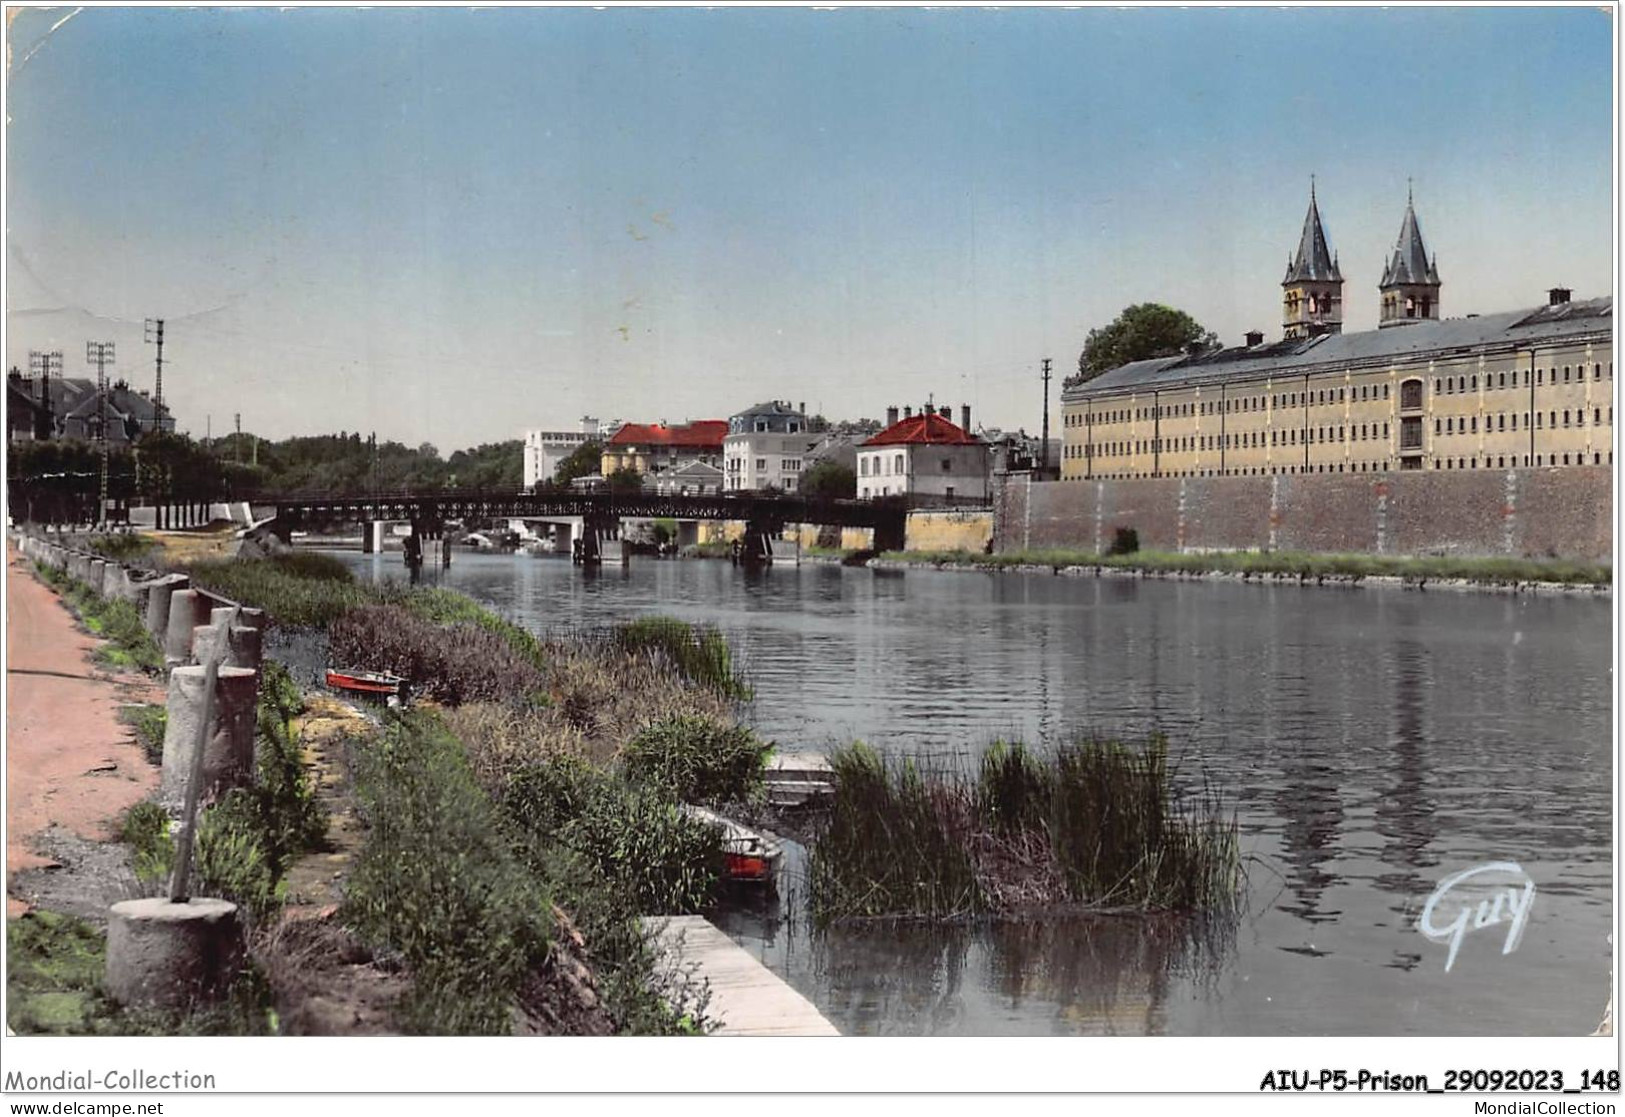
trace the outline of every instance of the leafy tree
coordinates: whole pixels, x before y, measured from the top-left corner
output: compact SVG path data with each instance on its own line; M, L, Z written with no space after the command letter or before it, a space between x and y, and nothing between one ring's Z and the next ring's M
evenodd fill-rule
M832 459L824 459L816 463L802 475L798 490L804 495L815 498L844 499L854 498L856 494L857 480L854 470Z
M1193 343L1207 350L1217 346L1217 337L1184 312L1161 304L1145 303L1126 307L1111 324L1090 331L1079 359L1077 376L1068 379L1069 384L1081 383L1128 362L1181 354Z
M582 444L557 466L553 480L558 487L566 487L579 478L593 475L599 472L602 458L603 448L600 442L593 440Z
M624 466L612 472L606 479L611 492L624 493L639 492L643 487L644 478L642 474L634 468Z
M457 488L514 492L523 486L523 441L516 439L492 444L483 444L471 450L453 452L447 463L449 472L448 483Z

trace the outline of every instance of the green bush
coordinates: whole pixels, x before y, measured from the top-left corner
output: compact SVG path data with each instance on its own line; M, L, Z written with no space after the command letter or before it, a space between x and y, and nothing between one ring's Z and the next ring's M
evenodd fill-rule
M1125 555L1139 552L1139 539L1136 528L1115 528L1112 543L1107 553L1111 555Z
M412 970L413 990L401 1008L409 1029L428 1034L505 1034L511 1030L512 999L523 978L547 958L550 900L541 882L520 863L503 820L475 780L458 742L431 711L391 714L381 737L357 756L357 790L369 824L368 839L349 877L343 911L345 921L372 944L399 952Z
M701 715L677 715L664 718L645 728L621 749L622 768L630 778L660 784L680 801L698 804L750 800L763 788L765 765L772 747L745 727L729 725Z
M651 616L625 623L616 630L614 640L619 649L629 653L652 653L689 681L742 701L751 698L751 691L734 672L730 648L721 633L712 626L693 625L679 619L665 616Z
M982 756L976 790L977 812L985 823L998 833L1007 834L1042 828L1051 805L1054 787L1049 770L1026 750L1021 742L1010 744L995 742Z
M596 866L597 871L644 914L678 914L696 911L709 902L724 865L720 831L687 816L666 789L641 784L602 770L566 753L525 764L509 781L502 800L506 813L534 839L567 848Z

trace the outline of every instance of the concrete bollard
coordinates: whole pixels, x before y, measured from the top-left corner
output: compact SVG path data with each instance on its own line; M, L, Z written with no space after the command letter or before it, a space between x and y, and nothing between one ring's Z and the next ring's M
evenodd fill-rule
M67 569L70 577L82 583L87 582L89 574L89 557L79 552L69 552L67 560Z
M218 650L221 654L221 665L259 671L261 665L262 649L261 632L257 629L241 625L231 626L222 620L210 625L199 626L194 629L193 644L194 656L203 664ZM216 610L215 614L225 613L229 615L233 610ZM220 646L224 637L224 647Z
M155 580L147 590L146 628L156 641L163 642L167 633L171 598L174 592L188 588L190 580L182 575L170 575Z
M164 653L167 666L189 663L192 659L192 640L194 628L208 619L212 601L199 591L192 589L181 589L170 594L168 623L164 640Z
M112 905L108 927L105 983L108 993L119 1003L134 1007L179 1009L220 996L232 982L242 959L242 935L235 905L223 899L195 897L179 904L162 897L128 900Z
M93 558L89 561L86 582L91 590L102 597L106 596L104 587L108 563L104 559Z
M106 576L106 596L112 599L133 603L137 601L137 596L129 567L118 564L109 570Z
M252 781L258 673L249 669L221 666L211 720L205 737L201 794L205 800ZM178 666L170 673L167 703L167 722L163 748L160 795L166 803L183 800L192 769L204 704L205 666Z

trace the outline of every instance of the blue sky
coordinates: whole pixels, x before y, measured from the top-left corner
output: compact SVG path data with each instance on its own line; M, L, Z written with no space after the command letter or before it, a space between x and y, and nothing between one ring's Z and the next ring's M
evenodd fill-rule
M7 364L25 364L30 348L62 348L70 375L84 375L84 340L115 339L121 373L150 387L153 351L140 340L144 317L167 318L165 390L184 430L225 432L233 418L266 437L356 429L447 451L593 415L641 420L720 417L764 398L799 400L834 417L878 416L889 403L968 402L989 425L1039 426L1038 359L1070 371L1086 334L1134 301L1179 305L1232 344L1250 327L1280 336L1280 279L1302 223L1311 173L1345 276L1346 330L1374 327L1380 268L1400 229L1408 177L1450 315L1534 306L1552 284L1599 296L1612 287L1612 15L1594 8L1334 10L900 9L84 10L47 35L67 8L22 11L10 29Z

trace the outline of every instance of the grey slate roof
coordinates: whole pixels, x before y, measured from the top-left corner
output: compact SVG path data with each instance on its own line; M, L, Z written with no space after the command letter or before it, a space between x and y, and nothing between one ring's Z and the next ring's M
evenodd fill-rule
M1289 265L1283 284L1307 281L1324 281L1341 282L1342 278L1335 256L1331 253L1312 185L1310 204L1305 219L1296 256Z
M1253 348L1237 347L1194 356L1174 356L1134 362L1109 371L1089 381L1066 388L1062 399L1072 401L1097 396L1306 373L1327 366L1385 365L1429 354L1445 357L1486 347L1543 343L1600 332L1612 333L1612 298L1606 297L1491 315L1441 320L1418 320L1401 330L1378 330L1287 340Z
M1385 266L1379 289L1402 284L1439 286L1440 282L1435 263L1428 258L1412 203L1408 200L1407 207L1399 237L1393 254Z

